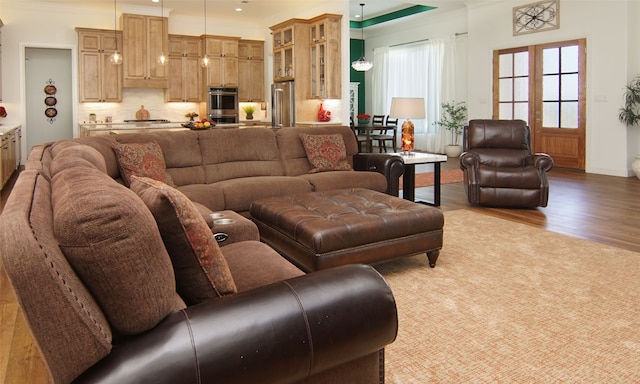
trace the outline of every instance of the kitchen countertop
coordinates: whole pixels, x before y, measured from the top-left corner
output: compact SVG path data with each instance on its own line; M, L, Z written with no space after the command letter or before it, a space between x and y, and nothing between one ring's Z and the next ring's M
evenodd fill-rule
M79 124L81 131L94 131L127 130L154 129L163 129L180 128L189 129L182 126L187 121L181 121L177 122L143 122L109 123L85 123ZM219 128L237 128L240 124L218 124L212 129Z
M13 130L18 128L22 126L19 124L0 124L0 136L2 136Z

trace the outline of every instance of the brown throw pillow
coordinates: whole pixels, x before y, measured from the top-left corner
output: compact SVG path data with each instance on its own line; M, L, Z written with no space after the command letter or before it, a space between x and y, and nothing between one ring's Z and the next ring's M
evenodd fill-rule
M211 230L194 204L181 192L159 181L148 178L133 176L132 180L131 189L140 196L152 213L155 218L166 248L172 260L176 278L177 291L189 305L197 304L210 298L236 293L237 289L227 263Z
M308 173L314 173L326 171L337 171L341 170L345 171L354 170L347 160L345 143L341 134L302 134L301 132L300 136L309 161L313 167Z
M126 186L130 186L131 182L131 175L147 177L164 182L171 186L175 186L172 178L166 170L166 165L161 147L156 142L140 143L121 143L115 142L113 146L123 180Z
M52 178L52 200L54 221L53 226L55 235L66 258L100 305L113 328L125 335L137 334L152 328L167 315L185 307L184 303L176 292L175 278L171 261L164 246L153 217L139 197L104 173L92 167L72 167L59 172Z

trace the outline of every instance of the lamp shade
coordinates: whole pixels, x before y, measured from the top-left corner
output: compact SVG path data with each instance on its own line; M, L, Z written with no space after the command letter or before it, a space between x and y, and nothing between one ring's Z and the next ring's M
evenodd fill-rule
M393 118L416 119L423 119L426 117L425 112L424 98L403 98L393 97L392 100L389 116Z

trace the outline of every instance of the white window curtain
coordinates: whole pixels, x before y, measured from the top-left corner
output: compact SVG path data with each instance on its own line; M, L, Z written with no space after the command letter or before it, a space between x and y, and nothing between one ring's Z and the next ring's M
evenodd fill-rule
M424 97L425 103L426 119L412 120L415 126L416 149L433 153L444 153L444 148L448 143L448 132L433 123L440 120L440 107L442 102L455 100L455 56L456 46L455 37L449 38L431 39L427 41L390 47L375 48L374 53L374 65L372 75L372 114L389 114L392 97Z

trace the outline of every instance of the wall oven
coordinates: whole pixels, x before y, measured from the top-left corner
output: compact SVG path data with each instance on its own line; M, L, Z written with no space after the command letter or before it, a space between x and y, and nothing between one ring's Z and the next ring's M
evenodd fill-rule
M238 98L238 87L210 87L208 91L207 100L208 119L217 123L238 123L239 116L238 107L239 109Z

